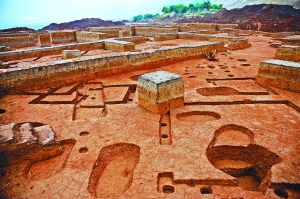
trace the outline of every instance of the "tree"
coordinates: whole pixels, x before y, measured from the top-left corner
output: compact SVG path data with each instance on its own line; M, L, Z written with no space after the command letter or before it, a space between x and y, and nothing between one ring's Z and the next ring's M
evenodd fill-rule
M203 7L206 8L207 10L211 9L211 4L210 0L206 0L205 2L204 0Z
M164 6L162 10L162 12L166 14L166 13L170 13L170 7Z
M138 16L134 16L132 20L134 22L143 20L143 15L136 15Z

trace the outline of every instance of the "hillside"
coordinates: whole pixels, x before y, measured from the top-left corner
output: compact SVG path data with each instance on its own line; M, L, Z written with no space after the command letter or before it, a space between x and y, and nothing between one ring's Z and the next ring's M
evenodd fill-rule
M124 25L124 23L122 22L113 22L109 20L107 21L97 18L84 18L84 19L72 21L70 22L61 23L59 24L53 23L41 29L42 30L55 30L74 29L85 29L89 27L109 26L115 26Z
M228 10L236 8L242 8L248 5L263 4L271 4L286 5L290 5L296 8L300 9L300 0L250 0L252 1L246 0L211 0L212 3L223 4L224 7Z
M231 10L223 9L215 14L203 17L197 17L177 20L176 23L194 23L198 22L207 23L234 23L238 24L238 28L244 29L248 29L265 31L272 32L295 31L300 31L300 10L296 9L289 5L260 4L261 5L254 5L246 6L240 9L233 9Z

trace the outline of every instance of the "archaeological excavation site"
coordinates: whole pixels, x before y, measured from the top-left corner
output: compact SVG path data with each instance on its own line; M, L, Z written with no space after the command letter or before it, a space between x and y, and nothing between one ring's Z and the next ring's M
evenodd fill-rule
M236 24L221 24L217 23L132 23L120 26L101 27L73 30L23 32L0 32L0 199L33 199L76 198L81 199L104 198L154 198L263 199L300 199L300 32L270 32L239 29Z

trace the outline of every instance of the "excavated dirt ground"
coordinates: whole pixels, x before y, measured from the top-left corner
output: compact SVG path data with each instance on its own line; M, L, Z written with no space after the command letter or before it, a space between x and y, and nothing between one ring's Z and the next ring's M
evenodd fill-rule
M269 46L270 37L258 36L248 36L252 46L246 49L215 54L219 62L212 62L202 58L177 63L155 69L136 71L66 86L62 88L52 88L34 91L27 95L7 95L0 99L0 124L35 122L51 125L59 140L74 139L77 141L63 144L63 154L45 161L33 162L25 161L0 169L0 196L8 198L96 198L189 198L300 198L300 94L284 90L256 85L255 78L261 61L272 59L277 49ZM169 114L161 116L150 112L137 104L136 84L139 75L158 70L169 71L183 76L185 88L185 105L171 110ZM174 40L162 42L152 42L136 45L137 50L166 45L178 45L195 41ZM83 95L91 92L91 87L95 96L74 104L77 91ZM54 60L52 56L40 58L35 63ZM103 52L102 51L88 52L85 56ZM22 60L19 67L27 65ZM129 98L124 96L130 91Z

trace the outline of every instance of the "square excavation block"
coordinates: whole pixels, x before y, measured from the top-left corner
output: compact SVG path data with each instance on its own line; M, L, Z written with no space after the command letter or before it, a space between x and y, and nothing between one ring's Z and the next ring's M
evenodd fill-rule
M63 59L67 59L79 57L81 56L81 54L80 50L64 50L62 51L63 57Z
M181 76L176 74L163 71L158 71L156 72L150 73L140 76L138 80L138 104L154 113L164 114L168 112L170 109L184 105L184 84L183 80Z
M261 62L256 81L259 84L271 86L296 92L300 92L300 64L296 62L285 61L279 60L269 60Z
M279 46L276 52L275 59L285 60L290 61L299 61L300 59L300 46L284 45L280 46Z

